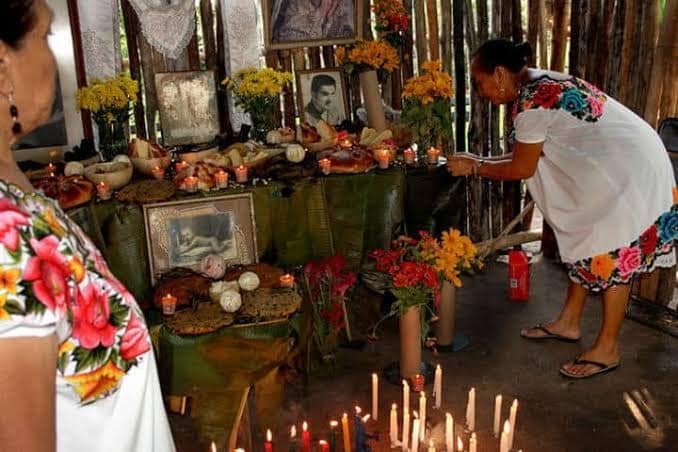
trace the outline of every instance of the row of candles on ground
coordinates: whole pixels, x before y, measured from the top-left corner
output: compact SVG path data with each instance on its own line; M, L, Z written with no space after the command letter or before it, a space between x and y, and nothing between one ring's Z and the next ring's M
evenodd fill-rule
M170 293L168 293L161 298L162 309L163 315L174 315L176 311L177 298ZM281 288L293 288L295 283L295 279L293 275L289 274L284 274L279 277L279 284Z

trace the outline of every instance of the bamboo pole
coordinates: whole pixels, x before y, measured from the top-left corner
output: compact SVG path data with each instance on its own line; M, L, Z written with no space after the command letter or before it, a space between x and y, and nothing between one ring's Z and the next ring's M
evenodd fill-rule
M546 41L547 43L547 25L552 22L552 9L546 7L545 0L539 0L539 8L542 13L543 18L539 26L538 36L539 52L539 66L544 68L548 67L548 51Z
M140 29L137 15L128 0L122 0L121 7L127 40L129 59L130 73L132 78L136 80L141 84L142 80L141 73L141 63L139 57L139 50L137 41ZM146 120L145 116L143 99L140 96L134 108L136 134L138 137L147 138Z
M457 152L466 152L465 129L465 100L466 96L465 73L464 30L464 5L463 0L453 0L453 40L454 52L455 74L455 112L456 116L455 121L455 142Z
M569 13L569 2L566 0L554 0L553 25L551 44L551 59L550 68L555 71L563 72L565 68L565 61L567 44Z
M217 80L223 80L226 76L226 68L224 34L224 27L220 2L216 2L215 6L216 26L216 64ZM221 131L231 135L233 132L230 117L227 96L224 91L218 91L217 96L217 103L220 115L220 125Z
M216 41L214 31L214 17L211 0L201 0L200 4L201 20L204 46L205 56L205 65L207 69L215 69L217 63L216 46Z
M624 38L624 26L625 18L626 0L614 0L615 7L611 38L611 46L608 70L608 78L606 82L606 92L613 97L618 98L618 94L620 82L622 59L622 50Z
M655 54L653 70L648 92L645 110L645 119L655 128L657 128L659 118L664 112L660 110L660 100L664 96L670 99L671 95L670 86L671 79L669 74L673 74L674 78L678 79L675 75L676 69L672 63L678 58L678 1L670 1L666 3Z
M405 81L413 76L414 71L413 62L413 54L414 56L413 44L412 25L407 30L403 32L402 59L402 72L403 80ZM404 0L403 3L406 13L411 17L413 17L413 13L412 0Z
M602 84L599 81L604 72L604 67L607 63L607 60L603 59L600 53L600 43L601 39L608 39L601 27L601 9L600 0L591 0L588 2L589 12L588 23L586 29L586 39L582 41L586 43L587 52L582 55L585 66L586 79L590 82L602 88Z
M641 39L641 48L640 56L643 60L643 63L638 65L640 69L639 85L639 91L643 91L637 95L636 105L637 111L642 117L646 113L647 93L650 88L651 80L651 74L653 71L654 61L654 57L656 49L658 30L659 8L657 1L650 1L646 6L644 12L643 31ZM650 123L656 123L656 110L653 114L654 118Z
M636 38L635 19L636 3L641 0L625 0L625 7L624 26L622 50L620 73L619 92L619 101L628 105L631 80L630 68L631 68L634 43Z
M426 24L425 11L425 4L422 0L413 2L414 12L415 38L415 42L414 42L417 52L417 67L418 73L422 73L422 64L428 60L428 53Z
M428 24L429 48L430 60L440 60L440 42L439 33L438 14L436 0L426 0L426 15Z
M442 67L445 72L452 73L452 4L451 0L441 0L441 18L442 22L441 27L442 40L441 38L442 52Z
M543 18L541 14L540 7L541 0L528 0L528 18L527 39L533 50L533 54L528 61L528 66L535 66L537 61L538 37L540 25Z

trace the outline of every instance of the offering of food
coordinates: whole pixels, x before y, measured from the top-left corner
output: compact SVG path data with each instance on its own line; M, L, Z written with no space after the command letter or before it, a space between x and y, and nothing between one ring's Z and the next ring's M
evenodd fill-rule
M107 184L112 189L117 189L126 185L130 180L132 176L133 170L132 164L128 162L110 162L96 164L86 167L84 173L87 178L96 184L103 182Z
M270 144L275 144L290 143L295 140L295 131L289 127L285 127L269 131L266 136L266 142Z
M148 176L153 176L153 168L157 167L165 169L170 165L171 159L169 152L156 143L151 142L138 138L134 138L128 145L128 155L136 171Z
M173 181L177 188L183 190L187 190L186 178L193 176L197 178L197 190L207 191L215 187L215 181L214 174L222 168L205 162L197 162L197 163L190 165L175 175Z
M374 167L374 158L372 152L364 147L354 144L351 148L346 148L338 146L328 150L321 151L316 155L316 159L319 160L327 158L331 162L330 171L332 173L346 174L367 172Z
M75 207L90 201L94 192L94 184L88 180L78 175L70 176L57 175L50 177L46 177L38 179L32 181L33 186L38 189L43 191L45 195L58 201L59 204L63 210Z

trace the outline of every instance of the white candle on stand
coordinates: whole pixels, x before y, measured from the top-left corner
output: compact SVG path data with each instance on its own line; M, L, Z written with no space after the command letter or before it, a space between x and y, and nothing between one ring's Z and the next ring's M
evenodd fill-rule
M445 434L445 442L447 451L453 451L454 445L454 421L452 416L450 413L446 413Z
M510 424L508 420L506 420L504 424L502 434L501 432L500 445L500 452L509 452L509 442L510 428Z
M392 448L397 442L398 440L398 424L397 405L394 403L392 406L390 414L390 439Z
M410 409L410 390L409 383L405 380L403 380L403 404L402 404L404 414L405 412L409 413Z
M409 443L410 423L410 416L409 411L403 411L402 438L402 450L407 452Z
M412 430L411 447L410 451L413 452L418 452L419 441L420 421L416 416L416 412L415 414L415 418L413 422Z
M494 420L493 426L493 430L495 437L499 437L500 431L500 423L502 403L502 395L500 394L495 397Z
M475 400L476 396L475 392L475 388L471 388L469 391L467 407L466 416L466 421L469 431L475 431Z
M425 440L426 431L427 403L427 399L423 390L420 395L419 404L420 428L420 442Z
M510 428L509 441L509 450L513 448L513 443L516 426L516 420L518 405L517 399L514 399L511 406L510 410L509 419Z
M477 452L477 440L475 432L474 433L473 432L469 441L469 452Z
M372 375L372 417L376 422L378 419L378 397L379 385L378 376L375 372Z
M441 404L442 380L442 369L440 365L437 364L434 377L434 386L433 388L435 400L435 408L440 410Z

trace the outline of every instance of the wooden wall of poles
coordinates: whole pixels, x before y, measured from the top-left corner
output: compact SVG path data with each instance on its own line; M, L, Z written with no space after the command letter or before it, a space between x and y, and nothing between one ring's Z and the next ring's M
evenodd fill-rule
M424 61L440 58L444 69L454 75L456 95L453 104L465 106L455 117L456 135L448 149L488 155L500 155L508 148L503 134L511 125L505 107L498 108L481 101L469 87L468 72L470 53L484 40L494 37L505 37L520 41L527 39L536 53L531 63L538 67L570 72L588 80L628 106L656 128L663 118L678 116L678 0L402 0L413 24L405 35L401 53L402 64L383 87L383 99L398 110L401 106L400 95L404 81L416 74ZM202 28L203 52L199 51L197 30L185 52L175 60L166 59L152 48L140 32L138 19L128 0L120 0L129 51L128 67L133 77L143 82L144 96L135 109L136 132L142 136L156 136L157 100L153 81L155 72L210 69L215 71L219 81L225 77L223 29L219 0L200 0L196 13ZM469 207L469 232L475 241L485 240L497 234L519 212L522 202L519 184L470 180L468 185ZM326 46L266 52L266 62L270 66L291 71L335 66L334 47ZM296 118L295 87L290 87L281 98L280 124L294 127ZM219 92L219 105L223 131L231 133L225 93ZM352 112L361 102L358 77L350 79ZM356 3L363 9L364 29L370 30L370 2L361 0ZM373 39L372 33L367 33L364 39Z

